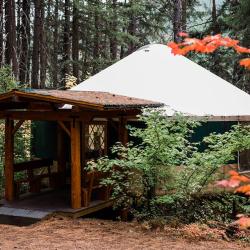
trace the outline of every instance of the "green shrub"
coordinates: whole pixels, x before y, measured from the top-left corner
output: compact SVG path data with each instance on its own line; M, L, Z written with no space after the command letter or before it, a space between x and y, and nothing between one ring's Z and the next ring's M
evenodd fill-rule
M113 155L117 156L111 160L107 157L99 159L98 161L89 163L89 168L107 173L107 177L102 180L103 185L111 185L113 188L113 196L116 200L116 206L128 208L136 217L141 219L146 218L152 219L158 216L165 216L162 211L169 213L168 208L174 208L176 215L187 214L187 210L191 211L188 221L200 218L208 219L210 213L212 217L216 217L214 212L212 212L212 206L217 208L220 216L220 201L216 202L208 199L200 209L195 210L193 203L198 208L200 204L193 199L204 193L209 185L215 181L218 177L217 173L222 166L234 159L237 151L250 148L250 138L249 127L234 126L231 131L221 134L212 134L204 138L203 143L207 144L206 150L200 152L198 149L199 144L190 142L190 138L193 132L194 128L201 124L178 114L170 118L165 116L163 110L145 110L143 115L139 116L139 120L145 123L146 128L144 129L129 127L130 135L137 138L141 142L138 146L131 143L125 145L117 144L112 149ZM222 198L221 203L225 202Z

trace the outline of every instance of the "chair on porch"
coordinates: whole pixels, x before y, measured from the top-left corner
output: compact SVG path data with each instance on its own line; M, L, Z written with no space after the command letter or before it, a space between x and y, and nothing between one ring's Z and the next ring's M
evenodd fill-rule
M110 197L111 190L111 186L105 186L100 183L101 181L105 176L105 174L97 171L84 171L82 185L82 206L85 207L89 206L90 203L93 197L93 193L96 191L98 192L98 200L102 200L107 201Z

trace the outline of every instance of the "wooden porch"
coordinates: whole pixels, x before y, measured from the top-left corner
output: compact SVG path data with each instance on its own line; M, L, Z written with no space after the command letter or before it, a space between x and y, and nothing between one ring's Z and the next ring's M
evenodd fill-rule
M92 92L62 91L31 90L27 91L13 91L6 94L0 95L0 119L5 119L5 199L0 210L15 209L20 209L30 211L38 211L49 214L58 213L74 217L80 217L112 205L113 201L110 198L111 189L100 185L101 173L89 172L85 167L88 160L92 160L108 154L108 140L107 125L112 127L111 133L117 133L117 140L124 144L128 141L126 126L129 119L136 119L136 115L140 113L142 106L157 107L162 105L150 101L115 95L107 93ZM25 120L38 121L52 121L57 124L57 158L52 160L37 159L21 163L15 163L14 154L14 136ZM29 196L19 196L20 185L24 184L29 186ZM70 149L70 159L66 159L66 147L65 138L69 141ZM25 179L17 180L15 176L17 172L25 172ZM42 192L42 187L46 178L50 192ZM36 170L45 168L45 172L37 174ZM56 164L56 170L52 172L51 165Z
M65 188L58 190L48 190L42 193L29 195L20 199L17 199L11 202L6 201L5 199L0 201L0 215L7 215L15 217L31 218L39 220L46 218L53 215L62 215L71 217L76 218L84 216L95 212L113 205L113 200L95 200L90 202L88 206L75 209L70 207L71 198L70 189Z

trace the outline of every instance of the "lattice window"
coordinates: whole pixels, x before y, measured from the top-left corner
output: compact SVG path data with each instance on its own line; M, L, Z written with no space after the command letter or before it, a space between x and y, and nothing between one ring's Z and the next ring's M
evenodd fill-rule
M90 124L85 127L85 137L86 153L90 152L94 153L93 157L95 158L94 156L98 157L99 156L103 156L106 152L106 124Z

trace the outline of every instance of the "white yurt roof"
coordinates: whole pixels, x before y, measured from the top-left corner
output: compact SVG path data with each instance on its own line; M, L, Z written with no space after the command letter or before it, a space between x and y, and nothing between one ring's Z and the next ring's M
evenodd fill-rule
M103 91L121 95L157 101L167 104L166 110L170 116L171 114L170 110L198 116L250 116L250 95L241 90L183 56L176 56L171 53L171 49L165 45L157 44L142 47L142 48L88 79L71 89L73 90L84 91Z

